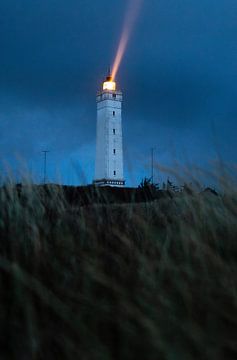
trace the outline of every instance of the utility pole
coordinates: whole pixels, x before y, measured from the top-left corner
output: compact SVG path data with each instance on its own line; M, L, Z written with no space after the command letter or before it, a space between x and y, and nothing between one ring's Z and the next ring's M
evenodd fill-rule
M154 183L154 152L155 148L153 146L151 149L151 181L153 185Z
M44 154L44 171L43 182L44 186L46 184L47 174L47 155L49 152L48 150L45 150L41 152Z

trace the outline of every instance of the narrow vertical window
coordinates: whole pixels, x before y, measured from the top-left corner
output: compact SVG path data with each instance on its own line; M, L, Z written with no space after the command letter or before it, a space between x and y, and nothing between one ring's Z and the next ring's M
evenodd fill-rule
M115 133L115 129L113 129L113 133L115 136L116 131Z
M115 116L115 111L113 111L113 116Z
M113 149L113 154L116 154L116 149Z
M114 171L114 177L116 175L116 171Z

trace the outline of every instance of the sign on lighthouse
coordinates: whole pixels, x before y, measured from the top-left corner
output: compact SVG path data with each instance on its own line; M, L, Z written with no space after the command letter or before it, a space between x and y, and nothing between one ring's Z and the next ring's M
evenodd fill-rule
M122 118L121 114L122 108L122 92L117 90L116 83L109 74L104 82L101 90L97 95L97 124L96 147L95 176L94 184L101 186L112 186L121 187L125 185L123 170L123 151L122 128Z

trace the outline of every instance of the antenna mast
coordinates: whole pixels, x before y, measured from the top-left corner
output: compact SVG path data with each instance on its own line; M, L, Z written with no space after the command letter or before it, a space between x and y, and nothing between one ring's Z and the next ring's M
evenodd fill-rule
M49 152L48 150L45 150L41 152L44 154L44 170L43 183L45 186L46 182L47 176L46 178L47 172L47 155Z
M153 146L151 149L151 181L153 185L154 183L154 152L155 148Z

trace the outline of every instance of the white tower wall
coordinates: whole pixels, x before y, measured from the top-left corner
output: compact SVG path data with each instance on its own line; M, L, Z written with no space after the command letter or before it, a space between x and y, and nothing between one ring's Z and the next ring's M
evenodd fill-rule
M105 90L97 95L97 127L96 150L95 178L94 183L99 185L122 186L125 184L123 170L123 152L122 129L122 94L120 91L112 90Z

